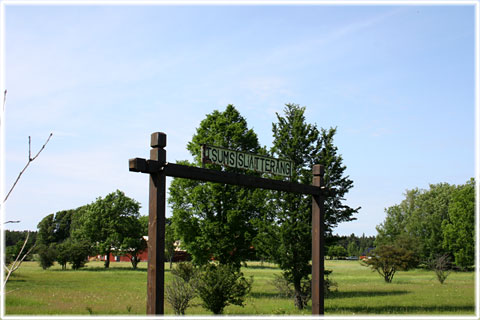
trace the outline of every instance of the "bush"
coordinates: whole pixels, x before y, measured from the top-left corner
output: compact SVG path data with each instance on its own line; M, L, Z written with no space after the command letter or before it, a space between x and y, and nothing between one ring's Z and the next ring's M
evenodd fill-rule
M58 263L62 266L62 270L64 270L66 269L66 265L70 257L70 250L69 246L67 242L62 242L64 243L60 243L57 247L57 254L56 259Z
M90 247L88 243L84 241L72 241L68 243L69 251L69 256L68 263L69 261L72 265L72 269L76 270L84 266L90 251Z
M56 250L54 245L47 246L47 245L42 244L37 247L37 251L39 259L39 263L40 265L44 270L47 269L53 265L55 260L56 260Z
M170 304L174 310L175 314L180 315L184 315L186 309L190 306L190 302L196 295L195 290L198 279L197 278L198 272L192 263L187 262L177 263L175 268L171 271L174 276L170 286L166 286L165 293L166 299Z
M172 274L182 279L186 282L189 283L191 279L195 278L197 273L198 273L196 268L194 267L192 263L188 262L179 262L174 269L171 270Z
M450 273L451 271L451 262L448 253L446 254L440 255L438 256L429 263L430 268L435 271L438 280L442 285Z
M203 302L202 306L216 314L222 314L225 307L231 304L241 306L243 306L244 299L251 289L253 278L249 282L243 275L243 274L232 266L228 265L219 265L209 264L199 278L196 290Z
M165 293L166 299L170 304L174 310L176 315L184 315L186 310L189 306L190 301L195 297L195 290L192 284L177 276L174 276L170 285L166 286Z

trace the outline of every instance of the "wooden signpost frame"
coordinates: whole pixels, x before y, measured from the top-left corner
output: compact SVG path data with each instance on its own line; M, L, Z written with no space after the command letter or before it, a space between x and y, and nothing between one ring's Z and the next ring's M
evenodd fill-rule
M312 185L300 184L286 181L276 180L234 173L167 163L165 150L167 139L166 134L161 132L151 133L151 142L150 159L135 158L129 160L129 171L146 173L150 175L149 187L149 211L147 289L147 315L164 315L164 265L165 231L166 185L166 176L221 183L254 188L260 188L302 194L312 195L312 315L324 315L324 208L323 203L327 194L323 180L324 170L322 165L313 165L313 180Z

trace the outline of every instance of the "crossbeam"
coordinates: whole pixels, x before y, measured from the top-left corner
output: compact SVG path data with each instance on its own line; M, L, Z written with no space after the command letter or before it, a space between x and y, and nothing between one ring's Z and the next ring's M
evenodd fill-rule
M213 182L250 187L289 192L298 194L321 195L321 189L315 186L302 184L279 180L269 179L255 176L236 173L201 168L171 163L162 164L156 161L148 160L140 158L135 158L129 160L129 165L130 171L146 173L157 173L162 172L167 176L181 178L185 178Z
M148 251L149 249L147 276L148 281L147 290L147 315L164 315L164 260L166 185L165 180L166 176L227 184L253 188L259 188L282 191L291 193L312 195L312 315L324 315L324 309L324 243L324 200L335 191L325 187L323 179L324 169L321 165L314 165L312 169L313 177L312 185L301 184L292 182L270 179L237 173L200 168L166 162L166 133L156 132L151 135L151 142L150 159L136 158L129 160L129 171L146 173L150 175L149 196L149 208Z

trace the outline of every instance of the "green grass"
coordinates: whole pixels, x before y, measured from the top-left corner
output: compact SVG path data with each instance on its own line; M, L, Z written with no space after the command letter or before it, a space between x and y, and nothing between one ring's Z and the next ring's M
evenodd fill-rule
M110 270L105 270L101 262L88 262L87 268L77 271L70 270L62 271L58 265L43 271L36 262L24 262L21 267L13 276L6 287L6 315L43 315L47 314L80 315L96 314L101 315L140 315L145 314L146 304L146 263L140 263L138 270L132 270L129 263L112 263ZM415 270L405 272L398 272L391 283L385 283L379 275L362 266L356 261L326 261L326 268L333 270L332 279L338 283L338 290L325 300L325 315L375 314L474 315L475 305L474 272L451 273L443 285L438 282L433 271ZM279 298L271 282L274 274L280 274L280 270L272 264L249 263L248 268L242 268L247 277L253 276L254 280L252 291L246 300L246 307L228 306L225 310L225 314L272 315L311 315L311 306L301 312L295 309L291 300ZM186 310L188 315L211 314L200 306L200 300L196 299L193 306ZM172 308L166 302L165 307L165 314L173 314ZM168 285L171 275L166 263L166 281Z

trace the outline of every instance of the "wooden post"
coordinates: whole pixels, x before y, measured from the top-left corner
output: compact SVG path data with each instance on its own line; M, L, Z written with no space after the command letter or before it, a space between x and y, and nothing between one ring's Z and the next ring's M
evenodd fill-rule
M164 172L150 173L149 198L149 210L148 243L147 300L147 315L164 315L164 258L165 236L165 221L166 177ZM166 134L160 132L156 132L151 135L151 141L150 160L156 161L161 165L166 164L166 152L164 148L166 145Z
M312 315L324 315L324 242L324 199L322 194L317 195L312 195ZM319 165L314 165L313 170L313 181L312 185L322 189L324 183L323 179L324 171L323 166Z

